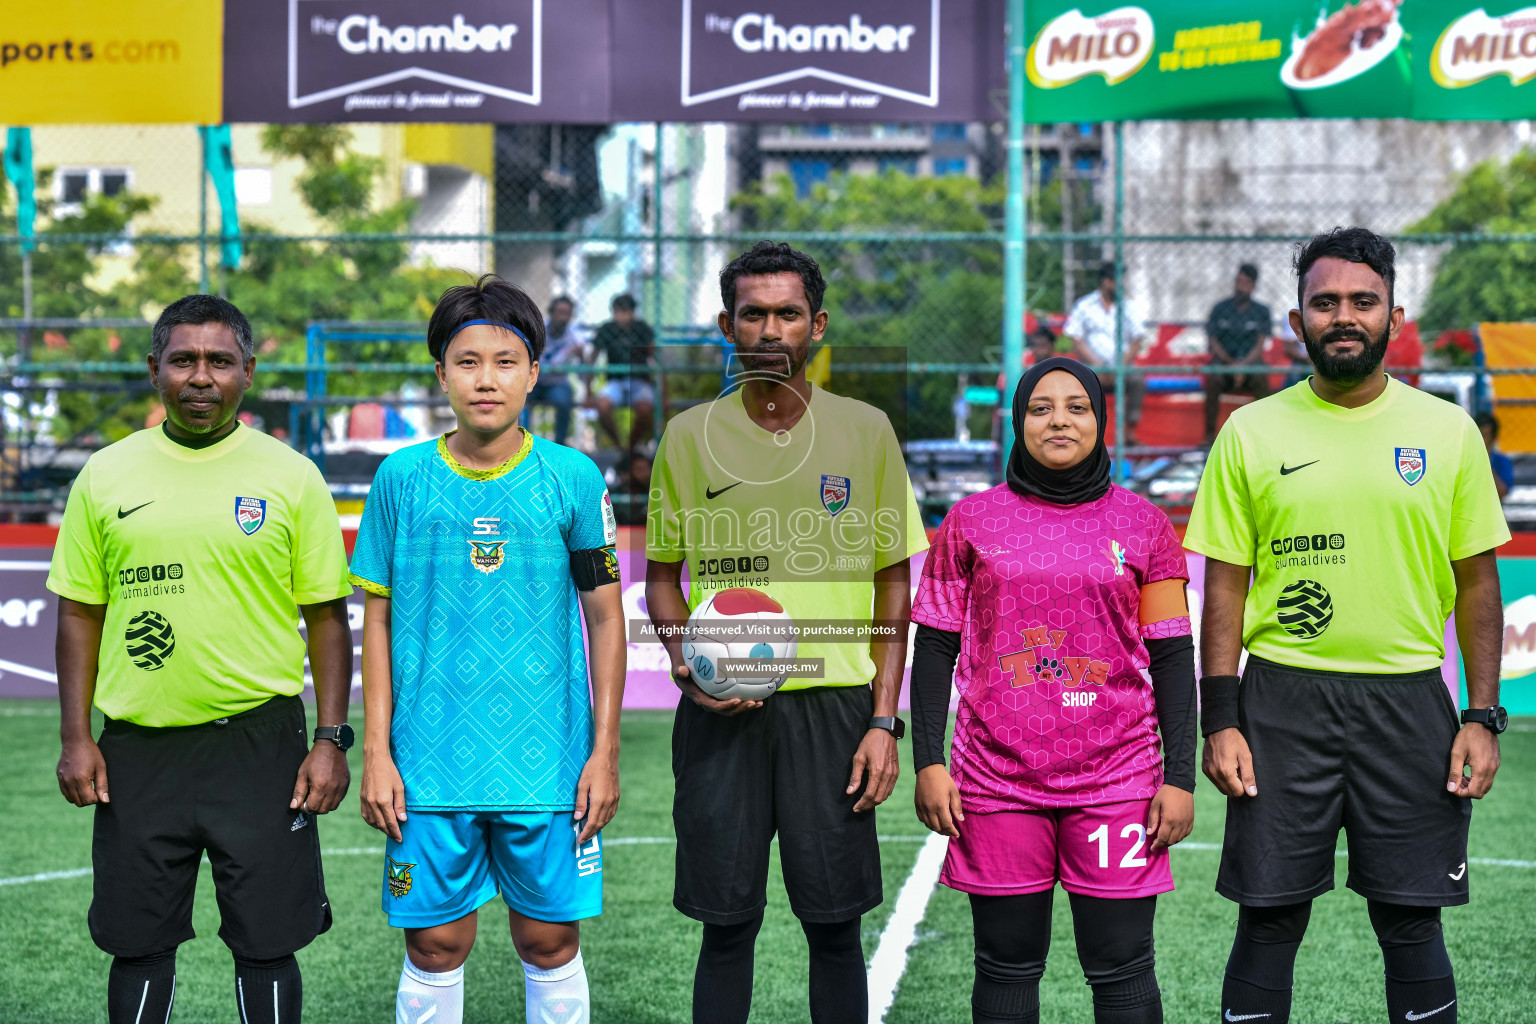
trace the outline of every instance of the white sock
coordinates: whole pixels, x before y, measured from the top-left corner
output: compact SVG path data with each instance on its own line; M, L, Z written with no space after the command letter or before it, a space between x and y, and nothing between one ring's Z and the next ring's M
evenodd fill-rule
M524 961L526 1014L528 1024L589 1024L589 987L580 950L569 963L544 971Z
M406 957L398 987L395 1024L462 1024L464 999L464 967L441 973L430 973L419 968Z

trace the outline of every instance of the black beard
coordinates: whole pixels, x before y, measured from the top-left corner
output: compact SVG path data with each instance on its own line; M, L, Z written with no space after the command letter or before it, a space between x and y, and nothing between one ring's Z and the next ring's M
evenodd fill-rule
M1356 328L1331 329L1315 340L1303 326L1303 340L1310 359L1320 376L1334 384L1344 387L1356 386L1379 371L1387 351L1390 333L1390 323L1377 338L1371 338L1366 331ZM1330 342L1351 338L1366 341L1364 349L1356 355L1329 356L1324 346Z
M804 366L808 352L804 350L798 350L785 346L772 345L739 352L745 371L749 373L769 375L787 380L796 376Z

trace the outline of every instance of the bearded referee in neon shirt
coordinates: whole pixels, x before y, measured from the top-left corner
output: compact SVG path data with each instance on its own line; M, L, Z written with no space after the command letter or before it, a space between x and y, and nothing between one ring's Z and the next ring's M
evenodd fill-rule
M910 610L909 558L928 546L898 440L887 414L872 405L816 387L805 376L810 349L827 331L826 283L815 260L783 243L761 241L722 268L720 330L734 344L739 388L679 414L668 424L656 454L647 515L647 606L657 626L680 627L702 602L723 591L760 590L803 627L874 622L896 630L843 643L800 639L797 661L821 660L820 675L793 676L767 700L715 699L701 690L683 659L680 636L664 637L681 694L673 730L674 819L678 840L674 907L704 926L692 993L695 1024L745 1024L750 1010L756 937L763 921L772 845L776 836L788 898L808 942L810 1017L813 1024L867 1020L868 990L859 919L884 899L874 809L892 793L898 770L897 742L905 728L897 713ZM685 562L689 573L687 597L680 586Z
M71 489L46 586L60 597L56 651L63 747L57 774L64 797L78 806L94 805L92 938L112 959L107 991L109 1024L169 1021L175 994L177 946L193 937L192 912L199 862L208 856L220 909L220 935L235 957L235 1002L241 1024L297 1024L302 1014L302 983L294 953L331 925L314 815L333 811L349 788L347 711L353 651L344 599L351 591L339 522L327 486L313 463L277 440L239 423L235 416L254 371L252 327L236 307L215 295L189 295L167 306L154 327L148 370L168 414L161 427L142 430L92 455ZM311 750L303 703L305 639L298 626L302 614L316 695L318 725ZM99 740L91 737L91 704L106 716Z
M1207 556L1202 626L1204 771L1230 799L1217 891L1241 906L1222 993L1222 1019L1281 1024L1290 1018L1294 964L1314 899L1333 888L1338 831L1348 838L1348 886L1363 897L1382 951L1390 1021L1452 1024L1458 1017L1457 993L1441 927L1441 908L1469 902L1467 840L1472 800L1487 795L1500 762L1498 738L1508 718L1498 704L1502 611L1494 548L1510 539L1479 430L1464 410L1383 374L1382 360L1406 320L1393 295L1395 251L1388 240L1356 226L1316 235L1296 253L1299 306L1289 316L1317 371L1313 377L1235 412L1217 438L1194 505L1185 546ZM1441 677L1445 620L1454 611L1471 707L1459 712ZM1239 655L1245 646L1250 656L1239 680Z

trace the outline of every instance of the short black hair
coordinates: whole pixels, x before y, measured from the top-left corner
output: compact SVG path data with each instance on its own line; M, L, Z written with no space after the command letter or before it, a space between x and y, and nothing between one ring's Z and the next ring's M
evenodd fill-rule
M1330 231L1316 234L1307 242L1296 246L1293 263L1297 278L1298 296L1298 309L1305 306L1305 277L1318 259L1330 257L1366 265L1382 278L1388 289L1387 301L1389 306L1394 305L1395 267L1396 250L1389 240L1363 227L1336 227Z
M152 330L151 356L158 361L169 342L174 326L218 323L227 327L234 333L244 360L249 361L254 355L253 333L249 321L237 307L221 297L208 294L191 294L177 300L166 307L157 320Z
M1098 280L1115 279L1117 276L1115 262L1103 262L1099 269Z
M1245 262L1240 265L1238 269L1238 275L1247 277L1255 282L1259 280L1259 271L1255 264Z
M720 272L720 284L722 303L727 314L733 318L738 280L744 276L760 276L781 273L794 273L800 278L812 315L821 310L827 286L817 262L805 253L794 249L788 244L762 240L757 242L748 250L729 262Z
M637 304L635 298L630 293L621 293L612 300L611 304L611 308L616 311L632 311L636 309Z
M528 343L533 361L540 360L545 347L545 331L543 317L537 305L524 291L494 274L485 274L473 284L450 287L439 297L429 322L427 344L435 362L442 362L450 338L459 326L469 321L480 319L508 323L522 332Z
M1475 424L1481 429L1486 427L1491 429L1491 435L1493 439L1497 440L1500 430L1500 423L1497 417L1491 412L1485 411L1477 414L1474 418Z
M575 306L575 302L573 298L565 294L560 294L549 301L548 308L550 309L559 304L565 304L569 306L574 314Z

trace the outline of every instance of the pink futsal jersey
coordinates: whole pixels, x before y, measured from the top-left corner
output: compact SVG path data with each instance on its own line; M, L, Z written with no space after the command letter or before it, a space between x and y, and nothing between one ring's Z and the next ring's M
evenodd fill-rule
M1159 580L1189 578L1181 545L1168 516L1145 499L1117 486L1095 502L1066 507L1019 495L1004 484L962 500L945 517L926 560L911 616L915 622L963 634L955 678L960 697L950 770L970 812L1084 806L1150 798L1162 783L1160 743L1144 639L1189 634L1188 617L1140 625L1140 587Z

